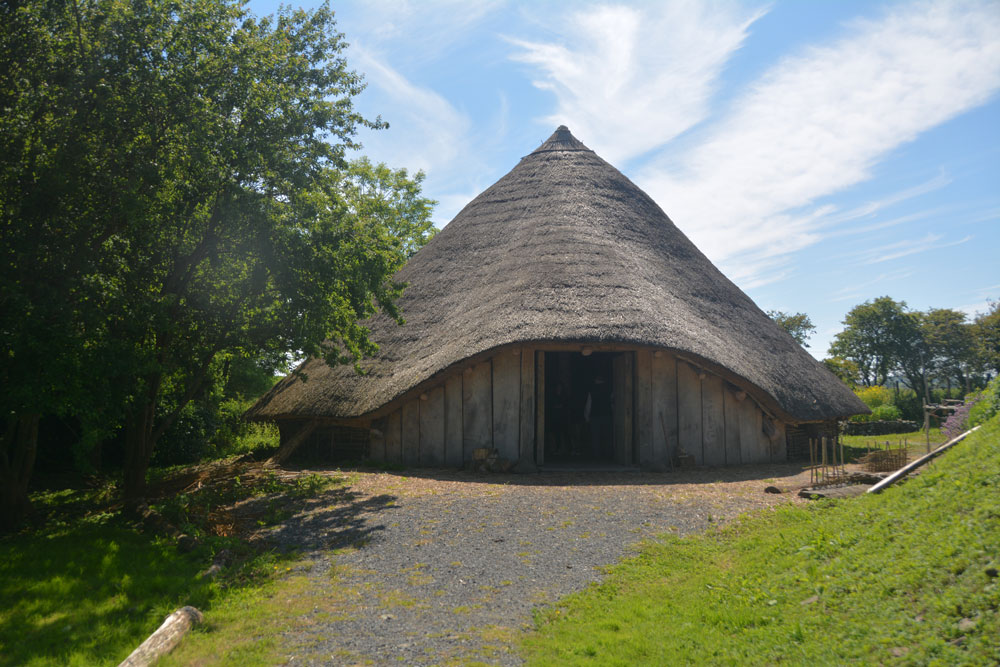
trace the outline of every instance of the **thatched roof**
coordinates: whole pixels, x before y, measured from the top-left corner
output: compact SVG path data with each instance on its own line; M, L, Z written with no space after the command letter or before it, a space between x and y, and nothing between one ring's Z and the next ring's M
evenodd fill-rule
M625 343L669 348L739 383L780 416L791 421L816 421L868 411L856 396L783 331L701 253L646 194L577 139L562 126L551 137L490 188L474 199L396 274L408 287L399 302L406 323L402 327L381 314L369 322L373 338L381 348L377 358L362 363L368 375L358 376L351 366L330 368L321 360L307 361L302 368L308 381L291 374L247 412L254 419L305 417L351 418L369 414L458 362L506 344L522 342L562 342Z

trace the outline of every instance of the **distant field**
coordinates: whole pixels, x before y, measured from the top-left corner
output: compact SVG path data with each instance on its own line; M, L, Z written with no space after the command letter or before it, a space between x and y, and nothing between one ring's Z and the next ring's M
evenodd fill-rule
M731 664L818 663L995 664L1000 652L1000 579L996 577L1000 550L1000 418L995 418L919 476L878 495L778 509L702 535L683 538L668 537L644 547L640 555L611 569L607 580L539 614L539 629L525 639L522 646L530 664Z

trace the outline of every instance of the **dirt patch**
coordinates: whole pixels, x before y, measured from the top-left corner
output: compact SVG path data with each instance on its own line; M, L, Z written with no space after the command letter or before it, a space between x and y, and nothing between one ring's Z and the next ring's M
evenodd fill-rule
M311 610L283 633L288 658L298 664L445 664L472 660L505 665L521 662L510 650L519 632L532 623L532 611L600 579L606 567L630 553L630 545L663 533L691 534L750 512L803 501L795 493L765 494L768 485L792 492L808 482L808 473L795 464L730 468L704 468L672 473L608 472L554 472L526 475L483 475L447 470L417 470L398 473L309 469L284 472L288 475L347 475L350 483L307 502L305 509L276 526L261 529L256 536L279 548L300 551L305 558L293 575L310 577Z

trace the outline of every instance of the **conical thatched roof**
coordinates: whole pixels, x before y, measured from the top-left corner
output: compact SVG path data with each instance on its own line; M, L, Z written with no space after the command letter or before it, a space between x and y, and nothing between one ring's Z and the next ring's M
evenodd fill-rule
M347 418L366 415L461 360L509 343L565 341L613 342L666 347L737 382L784 419L797 422L827 419L868 411L855 395L787 335L701 253L646 194L577 139L564 126L489 189L474 199L398 272L397 279L409 285L399 303L407 324L400 326L380 314L370 322L372 334L381 349L378 357L362 364L369 374L359 377L350 366L331 368L319 359L304 364L307 382L293 375L282 381L247 413L250 418L326 417Z

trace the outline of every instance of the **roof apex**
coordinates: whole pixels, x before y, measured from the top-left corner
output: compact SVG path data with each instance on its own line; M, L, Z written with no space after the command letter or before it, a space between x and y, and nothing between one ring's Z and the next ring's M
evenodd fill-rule
M531 154L558 151L585 151L594 152L575 137L565 125L560 125L550 137Z

